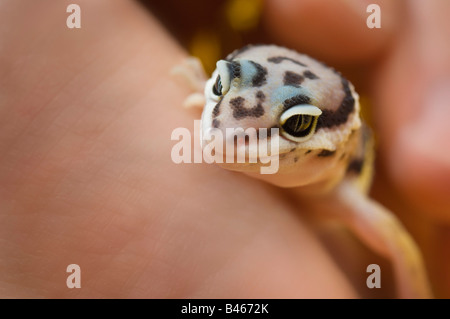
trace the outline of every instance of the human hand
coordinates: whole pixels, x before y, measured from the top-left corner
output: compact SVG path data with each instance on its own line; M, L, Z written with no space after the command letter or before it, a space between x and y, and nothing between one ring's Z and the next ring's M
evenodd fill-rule
M0 100L0 236L2 242L0 274L0 292L3 297L75 297L84 298L105 297L136 298L213 297L245 298L356 297L357 293L333 261L315 234L309 230L300 217L298 208L287 201L280 189L207 164L176 165L171 160L171 132L178 127L192 128L196 115L180 108L188 91L171 80L168 71L186 55L152 17L133 1L77 1L82 10L82 29L70 30L65 25L67 2L50 0L34 1L9 0L1 3ZM66 266L75 263L81 267L81 289L68 289Z

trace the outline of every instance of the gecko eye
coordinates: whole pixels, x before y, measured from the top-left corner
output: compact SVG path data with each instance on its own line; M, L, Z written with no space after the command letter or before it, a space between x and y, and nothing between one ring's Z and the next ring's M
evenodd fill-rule
M212 89L214 95L215 94L217 96L222 96L223 93L222 92L223 89L220 75L218 75L214 85Z
M214 85L212 85L212 91L213 95L217 97L221 97L227 93L230 88L232 78L230 76L230 62L223 60L221 60L217 62L217 77L216 77Z
M280 118L281 132L286 138L296 142L301 142L306 140L310 138L313 134L315 130L317 123L318 118L322 112L319 108L311 105L297 105L297 106L290 108L282 114Z
M313 121L311 115L306 115L298 114L292 116L288 118L284 124L282 126L285 131L289 134L296 137L302 137L308 134L312 126Z

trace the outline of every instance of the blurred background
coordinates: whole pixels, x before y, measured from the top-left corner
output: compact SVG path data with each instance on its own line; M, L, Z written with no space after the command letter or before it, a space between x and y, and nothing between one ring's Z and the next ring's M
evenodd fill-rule
M278 36L285 26L274 23L271 16L280 14L278 8L273 8L271 1L257 0L217 0L213 1L195 0L187 2L180 0L170 0L162 1L140 0L156 17L188 52L202 61L205 70L209 75L214 70L216 61L227 56L231 52L247 44L276 44L288 47L310 55L334 67L345 75L351 81L357 85L358 92L361 96L362 112L366 121L372 123L371 116L368 110L370 102L368 96L369 86L368 79L377 57L382 56L384 48L380 43L390 36L393 22L385 18L383 23L391 25L382 32L370 32L365 23L366 13L365 7L367 3L363 2L359 9L365 15L357 27L360 31L351 33L350 41L340 43L342 34L348 28L354 28L352 24L342 24L342 19L346 19L346 15L340 16L338 11L325 25L318 19L305 29L300 29L287 33L285 37ZM333 38L337 40L337 45L332 42L324 49L318 44L323 38L328 39ZM319 2L316 9L313 4L304 14L310 15L309 9L315 11L325 4ZM358 53L353 56L347 54L353 46ZM400 10L395 4L391 10ZM298 19L306 19L301 14ZM324 26L318 30L319 24ZM344 13L348 9L342 8ZM291 38L294 33L296 38Z
M272 42L261 22L263 7L263 0L219 0L211 1L197 0L189 1L189 5L184 1L177 0L157 1L141 0L176 38L191 54L201 59L208 74L214 70L216 61L234 50L248 43L268 43Z

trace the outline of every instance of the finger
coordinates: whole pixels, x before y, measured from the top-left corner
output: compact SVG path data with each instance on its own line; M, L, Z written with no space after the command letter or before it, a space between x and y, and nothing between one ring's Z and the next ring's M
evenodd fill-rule
M369 60L378 54L386 47L399 25L402 7L402 2L385 0L377 1L381 9L381 29L371 29L367 27L366 21L370 13L365 12L370 2L355 0L344 1L322 0L304 0L300 1L292 0L267 0L265 11L267 29L275 39L286 45L308 53L327 61L338 63L357 63Z
M410 23L404 28L404 32L397 38L398 44L385 62L376 81L375 97L377 98L377 107L375 111L376 124L380 132L381 155L394 182L409 201L420 208L428 216L450 223L450 199L447 194L450 187L450 145L448 139L450 132L448 121L450 113L450 46L447 42L450 37L450 23L446 15L450 8L450 2L438 0L426 2L420 1L409 1Z

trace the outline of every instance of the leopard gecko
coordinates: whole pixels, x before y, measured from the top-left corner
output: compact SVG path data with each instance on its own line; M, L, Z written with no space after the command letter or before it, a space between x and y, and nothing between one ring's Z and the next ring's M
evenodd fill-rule
M277 134L264 136L268 140L278 137L279 171L275 174L261 174L259 170L261 163L226 163L218 164L228 169L241 172L281 187L293 188L303 204L314 212L341 223L354 233L360 240L377 253L387 258L392 263L398 294L400 298L431 298L431 291L420 251L407 231L391 212L368 197L373 168L373 142L370 131L360 118L359 97L351 83L335 70L308 56L289 49L274 45L248 45L228 55L226 59L217 62L217 68L207 81L200 64L192 59L177 71L188 78L197 92L187 98L186 105L202 107L202 134L215 130L224 131L228 128L277 128Z

